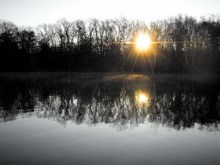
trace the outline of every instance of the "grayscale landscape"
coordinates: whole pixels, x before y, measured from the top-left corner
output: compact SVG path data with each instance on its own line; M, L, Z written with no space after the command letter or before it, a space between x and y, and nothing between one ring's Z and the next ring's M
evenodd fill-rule
M220 165L220 159L220 43L220 1L214 0L165 0L146 1L142 0L131 1L71 0L7 0L0 0L0 165L168 165Z

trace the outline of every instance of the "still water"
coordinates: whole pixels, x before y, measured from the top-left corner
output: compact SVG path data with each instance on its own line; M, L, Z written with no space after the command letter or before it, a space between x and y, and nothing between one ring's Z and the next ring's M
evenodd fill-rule
M220 164L220 96L219 83L215 78L207 76L188 76L166 75L149 77L141 74L115 74L81 73L75 74L61 73L39 74L24 74L0 74L0 165L18 165L42 164L49 165L61 164L92 165L117 165L128 164L135 165L158 164L169 165L173 164L184 165L194 164L205 165Z

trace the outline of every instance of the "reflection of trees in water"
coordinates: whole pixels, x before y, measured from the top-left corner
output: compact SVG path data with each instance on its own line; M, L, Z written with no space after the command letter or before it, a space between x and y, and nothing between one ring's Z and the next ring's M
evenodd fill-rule
M123 127L129 124L131 125L135 125L139 123L144 123L147 113L147 108L143 107L141 108L137 108L134 98L125 91L127 90L122 89L117 97L114 98L109 96L106 90L102 91L98 90L95 94L89 101L79 97L78 98L74 96L64 99L59 96L49 96L47 100L43 102L42 101L38 101L35 107L35 111L38 117L53 118L59 121L62 120L72 120L78 124L82 123L91 124L95 124L103 122L104 123L110 123L118 127Z
M147 120L154 123L161 123L166 126L173 127L177 129L193 127L195 123L201 124L201 128L206 127L210 127L217 126L214 128L219 129L217 128L220 118L218 106L220 99L215 104L216 106L211 105L214 98L203 95L196 95L192 93L186 93L182 92L178 93L164 93L153 96L150 98L150 105L140 105L135 98L136 90L130 91L128 89L122 88L116 97L111 97L111 91L107 91L104 89L98 89L97 91L93 91L93 95L90 100L85 100L85 97L78 97L74 96L64 99L59 96L51 96L43 103L39 101L35 109L37 115L41 117L54 118L58 120L72 120L79 124L81 123L94 124L102 122L112 124L118 128L125 128L129 125L137 125ZM142 90L143 93L147 90Z
M12 113L10 110L10 112L2 110L0 112L0 122L3 121L5 122L8 121L16 120L17 115L15 114L17 113Z
M134 96L130 95L125 90L121 90L120 96L113 100L107 97L97 100L94 96L89 103L84 102L81 98L72 97L67 100L63 99L59 96L50 96L44 103L39 101L35 107L35 111L38 117L52 118L58 121L63 121L72 120L78 124L82 123L91 124L102 123L100 122L112 124L120 129L127 128L129 125L132 126L138 125L139 123L143 123L147 120L153 123L160 123L165 126L172 127L176 129L181 129L193 127L195 123L199 123L201 128L213 128L218 129L218 125L220 117L218 109L211 110L210 103L210 99L205 96L199 96L197 97L192 94L181 93L179 94L174 93L172 94L164 94L151 98L151 105L146 107L143 103L143 106L138 105L135 101ZM214 116L216 112L218 116Z
M152 109L150 109L149 114L150 114L149 119L150 121L155 122L155 121L171 127L175 127L177 129L183 128L190 127L194 126L194 123L198 122L199 123L204 124L209 121L208 120L203 123L203 119L207 116L208 104L209 101L205 96L201 97L197 97L191 94L187 94L183 93L177 94L173 93L175 94L164 94L155 98L154 103Z
M67 121L72 121L78 124L85 123L89 125L100 123L110 124L120 130L124 129L130 126L136 126L141 123L144 123L146 120L156 125L159 124L177 129L182 129L194 127L196 122L199 126L199 129L219 130L220 112L220 98L216 89L216 86L206 86L202 88L193 88L186 90L181 90L182 88L171 87L168 89L164 86L158 83L145 85L137 85L126 83L112 83L78 84L72 84L69 86L57 86L45 93L43 88L41 92L39 89L32 88L18 93L16 98L11 106L11 111L0 110L0 117L1 121L15 120L18 113L28 111L32 109L37 117L44 118L49 118L55 120L60 123L65 125Z

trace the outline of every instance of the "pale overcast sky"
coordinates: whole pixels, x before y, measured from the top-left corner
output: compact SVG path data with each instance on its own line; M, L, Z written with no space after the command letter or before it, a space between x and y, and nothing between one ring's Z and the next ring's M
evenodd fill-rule
M89 18L107 19L112 18L122 17L126 17L130 19L137 19L147 21L152 21L178 15L178 14L189 15L194 16L198 18L202 16L207 16L211 14L220 14L220 0L0 0L0 19L11 21L18 25L23 26L35 26L39 24L46 23L52 23L56 22L59 18L65 18L68 20L82 19L85 20Z

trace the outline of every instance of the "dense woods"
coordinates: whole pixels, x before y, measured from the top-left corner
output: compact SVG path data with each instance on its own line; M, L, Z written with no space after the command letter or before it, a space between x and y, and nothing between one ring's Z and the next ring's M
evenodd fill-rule
M220 52L220 17L214 17L204 18L200 20L187 16L178 16L163 20L154 22L147 24L143 22L130 20L123 18L107 20L103 20L91 19L87 21L78 20L71 22L64 19L60 19L54 24L46 24L40 25L36 28L28 28L18 27L10 22L0 21L0 72L11 71L126 71L131 72L144 71L161 73L162 72L189 72L193 71L210 72L219 72ZM151 51L144 54L136 50L133 43L138 32L144 31L149 34L154 42L151 46Z

